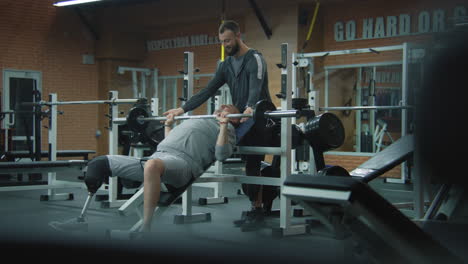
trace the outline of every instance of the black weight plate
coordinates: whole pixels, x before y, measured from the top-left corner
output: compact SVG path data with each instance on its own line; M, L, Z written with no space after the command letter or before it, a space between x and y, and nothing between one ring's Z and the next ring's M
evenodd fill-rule
M334 149L340 147L344 143L345 133L343 125L340 119L335 115L331 113L324 113L313 118L306 123L305 128L305 137L314 148L318 148L323 151Z
M266 100L262 100L258 102L257 102L254 110L253 117L255 124L258 128L263 127L265 127L267 123L267 119L265 118L264 113L268 111L274 111L276 110L276 106L271 102Z
M138 117L142 116L143 117L148 117L148 112L143 108L137 107L133 107L129 112L127 116L127 123L129 128L133 131L139 133L144 133L145 130L148 124L148 122L142 121L138 121Z

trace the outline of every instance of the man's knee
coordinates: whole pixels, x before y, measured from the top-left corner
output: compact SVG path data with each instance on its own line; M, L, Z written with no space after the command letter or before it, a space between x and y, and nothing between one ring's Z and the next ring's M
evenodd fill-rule
M145 165L145 171L150 171L151 174L157 173L161 176L164 171L164 163L162 160L158 159L150 159L152 160L148 160Z
M102 185L105 181L106 183L108 179L111 175L111 172L107 156L99 156L88 162L86 174L84 180L89 192L95 193Z

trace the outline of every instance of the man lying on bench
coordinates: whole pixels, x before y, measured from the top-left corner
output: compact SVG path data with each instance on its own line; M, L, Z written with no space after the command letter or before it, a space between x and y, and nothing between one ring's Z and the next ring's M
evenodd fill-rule
M215 111L216 119L190 119L183 122L171 130L175 117L169 113L165 122L165 139L158 144L157 151L147 159L142 159L121 155L109 155L97 157L89 162L85 180L86 185L90 194L78 222L84 222L83 216L92 196L110 176L138 182L144 182L143 224L140 231L150 231L154 211L160 201L161 181L170 189L180 190L188 187L194 180L202 175L212 164L216 160L223 161L232 155L236 140L235 128L239 123L239 119L229 118L225 115L240 113L234 105L224 105L219 109ZM57 229L66 229L67 223L52 222L51 226Z

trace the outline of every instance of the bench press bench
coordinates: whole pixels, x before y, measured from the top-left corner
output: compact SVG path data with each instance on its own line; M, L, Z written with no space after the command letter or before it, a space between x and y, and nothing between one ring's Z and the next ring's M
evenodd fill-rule
M362 181L367 183L376 178L382 175L396 166L407 160L411 158L414 150L414 135L406 135L396 141L382 151L377 153L377 154L350 172L350 176L362 178Z
M462 263L446 249L443 247L400 211L371 188L364 182L351 177L327 176L292 175L284 182L283 194L298 202L307 210L311 212L339 239L350 235L358 241L368 254L378 263Z

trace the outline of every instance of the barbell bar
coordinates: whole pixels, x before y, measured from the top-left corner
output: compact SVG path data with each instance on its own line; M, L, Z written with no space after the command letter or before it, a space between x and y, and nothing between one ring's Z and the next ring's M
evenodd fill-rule
M54 102L42 101L44 100L37 102L25 102L22 104L27 105L48 105L46 106L55 105L77 105L98 104L126 104L135 103L140 99L117 99L113 98L115 99L105 100L101 100L81 101L58 101Z
M404 109L409 109L413 106L356 106L354 107L322 107L318 109L321 111L330 111L353 110L381 110ZM299 118L301 115L299 110L278 110L274 111L267 111L262 114L266 118L287 118L292 117ZM175 116L173 120L203 119L212 119L216 118L216 115L185 115L183 116ZM168 118L164 116L156 116L146 117L142 115L135 118L140 123L148 121L164 121ZM243 117L252 118L255 114L229 114L225 117L232 118L245 118Z
M269 118L277 118L300 117L300 111L296 110L277 110L279 111L264 112L264 117ZM175 116L173 120L178 120L199 119L215 119L217 115L184 115L182 116ZM145 117L141 115L137 117L137 121L141 123L141 122L152 121L164 121L168 118L164 116L157 116ZM254 114L229 114L225 116L228 118L253 118Z
M356 110L384 110L403 109L410 109L414 107L412 106L406 105L408 106L353 106L333 107L319 107L319 110L322 111L337 111Z
M264 100L257 102L254 108L254 112L251 114L245 114L241 113L235 114L229 114L225 117L232 118L252 118L255 122L259 122L260 126L268 119L275 119L293 117L298 118L308 113L307 111L301 110L276 110L274 103ZM129 128L136 132L144 130L148 121L167 121L167 116L149 116L148 111L139 107L134 107L129 112L126 119ZM213 115L191 115L175 116L174 120L203 119L215 119L217 115L211 114Z

